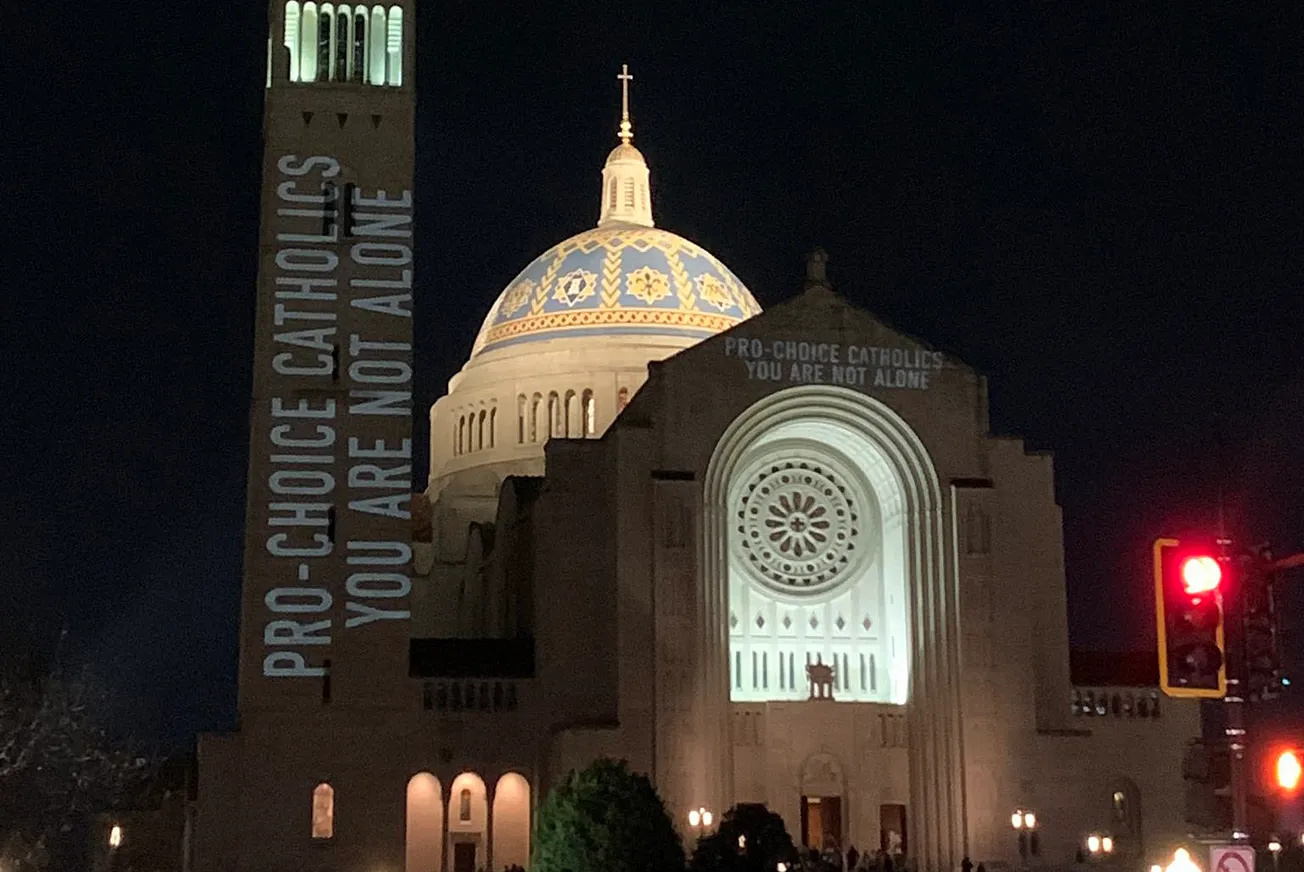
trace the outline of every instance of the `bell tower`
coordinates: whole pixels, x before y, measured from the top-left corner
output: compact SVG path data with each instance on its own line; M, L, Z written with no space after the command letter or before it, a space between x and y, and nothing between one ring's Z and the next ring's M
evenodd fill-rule
M264 122L264 152L242 610L239 705L242 724L248 725L266 711L313 719L327 709L393 705L406 689L409 632L413 261L414 0L352 5L310 0L271 0Z

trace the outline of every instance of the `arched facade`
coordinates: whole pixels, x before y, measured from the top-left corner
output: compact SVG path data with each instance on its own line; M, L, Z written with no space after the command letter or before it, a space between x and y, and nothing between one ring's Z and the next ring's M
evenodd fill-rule
M703 486L702 592L707 631L703 640L703 684L708 706L717 712L731 700L729 615L732 549L738 529L737 483L770 440L796 437L804 445L815 433L838 434L843 461L853 461L879 496L881 519L899 518L899 570L906 602L900 618L905 624L900 635L907 649L897 687L908 708L910 792L918 859L923 869L958 868L964 846L963 769L959 687L957 574L944 522L947 512L934 464L920 438L899 415L880 400L846 388L820 385L791 387L766 396L741 413L726 430L712 454ZM727 726L714 736L714 756L706 761L707 777L724 787L721 800L733 792ZM729 721L711 713L703 726L708 732Z
M529 866L531 842L531 787L525 777L515 772L508 772L501 776L495 785L492 806L492 833L493 865L495 869L508 869L514 866L525 868Z
M438 872L443 868L444 828L444 807L442 786L437 778L429 772L419 772L410 779L407 786L406 805L405 872Z
M448 801L448 852L447 868L451 870L471 869L476 870L489 867L489 809L486 785L483 779L475 772L462 772L452 781Z

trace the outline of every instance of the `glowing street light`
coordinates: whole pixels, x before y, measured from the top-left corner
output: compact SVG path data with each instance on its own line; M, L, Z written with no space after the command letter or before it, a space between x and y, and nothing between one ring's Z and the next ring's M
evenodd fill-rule
M123 839L123 831L121 826L115 824L110 829L108 837L108 844L109 848L115 850L121 846Z
M1101 838L1097 835L1093 834L1088 836L1087 841L1087 847L1089 852L1094 855L1099 853L1101 849Z
M1173 859L1171 863L1165 868L1164 872L1200 872L1199 866L1192 860L1187 849L1178 847L1174 852Z
M703 807L699 807L688 812L688 820L691 827L695 828L709 828L713 820L713 816L711 812Z

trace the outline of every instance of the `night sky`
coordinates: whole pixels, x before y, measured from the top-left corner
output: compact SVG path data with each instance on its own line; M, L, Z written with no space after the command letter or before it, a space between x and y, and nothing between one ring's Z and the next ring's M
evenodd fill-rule
M835 289L890 323L963 359L990 376L993 428L1056 454L1058 496L1064 511L1072 638L1075 648L1143 648L1153 641L1147 557L1153 536L1216 523L1221 490L1230 529L1288 552L1304 549L1304 301L1304 43L1298 4L1036 4L1036 12L941 13L934 4L781 2L505 3L466 0L419 9L417 222L418 443L424 456L424 412L465 358L482 316L516 272L551 244L596 223L601 162L616 140L619 64L631 64L635 141L651 163L656 221L712 250L769 306L799 291L805 251L826 247ZM122 723L144 737L174 741L233 724L266 28L259 3L174 7L172 15L129 0L96 17L96 35L69 41L68 21L91 12L81 4L46 3L21 51L46 61L6 80L7 315L2 321L7 409L0 485L4 644L52 647L66 622L65 657L94 664L117 689ZM1304 621L1291 647L1304 655Z

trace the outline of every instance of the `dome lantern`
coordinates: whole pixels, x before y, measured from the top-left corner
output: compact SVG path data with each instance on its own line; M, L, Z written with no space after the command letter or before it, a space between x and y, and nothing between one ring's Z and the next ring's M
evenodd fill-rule
M632 144L633 133L629 112L629 84L633 78L626 65L622 65L622 72L618 75L622 88L622 118L618 135L621 142L609 155L603 169L599 227L615 224L624 224L648 227L655 226L652 217L649 184L649 170L643 155Z

